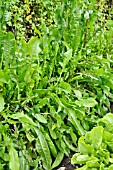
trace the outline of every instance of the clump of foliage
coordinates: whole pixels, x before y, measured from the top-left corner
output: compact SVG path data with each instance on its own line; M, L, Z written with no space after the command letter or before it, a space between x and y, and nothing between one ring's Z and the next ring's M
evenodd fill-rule
M104 170L112 170L113 168L113 153L112 155L113 149L113 123L112 125L113 119L113 114L109 113L108 114L103 117L103 118L99 120L98 126L93 128L93 129L85 134L85 136L80 137L78 143L78 147L79 153L77 153L73 156L71 161L72 161L73 164L81 164L85 165L81 168L79 168L77 169L84 170L91 170L95 169L95 170L99 169Z
M42 29L43 23L45 23L47 27L51 25L54 25L55 23L54 15L57 7L59 5L61 5L61 1L53 2L55 1L47 0L48 1L33 0L27 1L29 0L20 1L22 0L13 0L15 1L11 1L10 4L9 8L7 10L6 14L6 18L7 22L6 31L12 31L17 39L27 39L27 40L31 38L31 36L35 36L36 34L39 38L43 33L42 33Z
M112 11L110 9L106 19L103 7L107 5L102 0L97 4L96 0L91 1L85 0L78 2L76 0L70 1L63 0L62 3L58 1L59 4L52 3L56 6L54 13L54 23L46 20L38 25L41 29L41 33L39 37L33 35L27 43L23 38L24 34L24 30L21 38L19 33L16 37L19 41L15 40L15 35L11 32L4 33L4 26L0 35L1 44L0 51L0 118L1 125L0 128L0 169L23 170L32 168L42 170L42 169L49 170L53 169L58 166L64 157L64 155L69 156L71 150L72 151L77 152L78 148L77 142L79 137L83 138L83 135L90 134L90 131L110 109L110 102L113 102L113 72L112 68L113 64L112 49L113 40L112 15ZM30 8L30 2L25 1L19 6L27 4ZM43 5L48 2L43 1L42 6L39 5L39 9L43 10ZM2 19L5 26L6 22L3 15ZM14 6L20 2L21 1L14 1ZM47 13L49 19L50 13L48 11ZM51 11L52 7L51 5L50 10ZM4 8L3 10L8 10ZM100 128L104 130L101 126Z

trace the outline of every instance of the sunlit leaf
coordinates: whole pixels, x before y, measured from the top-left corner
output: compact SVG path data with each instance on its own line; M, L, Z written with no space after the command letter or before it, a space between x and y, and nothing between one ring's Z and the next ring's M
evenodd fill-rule
M91 131L86 134L86 140L88 141L89 139L89 141L92 145L93 147L97 149L99 146L100 148L101 142L102 144L103 132L103 127L99 126L98 127L94 127Z
M69 83L62 81L61 81L59 85L60 88L63 88L61 89L67 93L71 93L71 87Z
M53 142L48 133L45 133L45 139L46 139L51 152L54 157L56 158L57 154L57 151L55 146Z
M5 105L3 96L0 94L0 112L4 109L4 105Z
M104 125L105 123L106 128L111 132L113 131L113 122L112 124L113 120L113 114L111 113L109 113L103 117L99 122L100 126L102 122Z
M63 152L59 152L52 166L52 169L58 166L61 162L63 160L64 154Z
M69 108L68 107L69 119L71 122L77 129L79 131L80 135L84 135L85 133L85 132L79 121L76 116L75 111Z
M9 166L11 170L19 170L20 165L19 161L18 152L12 147L11 146L9 153L10 158L9 165Z
M34 114L34 117L40 122L46 124L47 123L47 119L46 118L45 119L43 115L39 114Z
M50 155L50 151L47 143L43 134L40 130L35 128L35 129L37 136L36 148L38 152L41 156L43 163L43 165L44 169L48 170L49 168L51 170L51 166L52 160Z
M28 43L28 50L30 55L33 56L38 56L38 55L41 51L40 46L39 48L40 43L37 37L32 37Z
M97 101L93 98L90 97L86 99L81 99L81 100L74 102L80 106L89 107L95 107L93 106L97 105Z

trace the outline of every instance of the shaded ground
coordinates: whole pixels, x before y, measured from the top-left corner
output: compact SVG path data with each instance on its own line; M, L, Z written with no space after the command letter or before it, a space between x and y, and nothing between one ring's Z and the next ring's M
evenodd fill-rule
M71 163L71 159L73 155L73 153L71 153L69 157L64 158L60 165L56 168L53 170L73 170L81 167L83 166L79 164L73 165Z

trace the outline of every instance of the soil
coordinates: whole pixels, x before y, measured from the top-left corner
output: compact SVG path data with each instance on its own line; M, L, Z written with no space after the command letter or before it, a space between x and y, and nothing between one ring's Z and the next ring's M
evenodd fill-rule
M110 107L111 111L110 109L111 113L113 113L113 103L112 101Z
M64 158L60 165L56 168L53 170L72 170L82 167L82 165L81 164L77 164L73 165L71 163L71 159L73 155L73 153L71 153L69 157Z

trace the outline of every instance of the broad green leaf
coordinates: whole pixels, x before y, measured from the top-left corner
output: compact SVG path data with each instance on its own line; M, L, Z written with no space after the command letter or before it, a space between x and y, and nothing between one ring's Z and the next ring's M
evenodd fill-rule
M34 114L34 117L40 122L46 124L47 122L47 120L43 115L39 114Z
M37 55L41 52L41 48L39 47L40 43L38 38L37 37L33 37L29 40L28 45L28 51L31 56L39 56Z
M27 132L26 131L26 136L29 141L32 142L35 138L34 137L31 133Z
M24 80L26 83L30 83L31 81L31 76L30 67L25 73Z
M59 152L53 164L52 165L52 169L56 167L60 164L64 157L64 153L60 151Z
M109 132L104 130L103 136L103 140L108 147L109 145L109 148L112 152L113 150L113 134L112 134Z
M4 170L4 164L0 163L0 170Z
M6 162L9 161L9 153L5 153L5 147L1 147L1 151L0 151L0 158L2 158L4 160L4 162ZM8 141L5 141L3 145L5 144L5 142L7 143ZM1 142L1 141L0 141ZM7 144L6 144L7 145Z
M73 90L77 98L80 99L82 98L82 94L80 90Z
M49 88L47 89L35 89L34 92L36 94L40 94L40 95L44 94L44 95L48 93L49 92Z
M8 82L10 79L9 75L6 74L8 73L6 73L0 69L0 83L6 83L8 84ZM4 85L2 85L2 86L3 86ZM1 85L1 84L0 84L0 85Z
M20 44L19 48L20 46L20 51L22 55L22 57L24 57L28 54L27 45L26 41L23 39L21 41L20 39Z
M109 132L105 130L104 130L103 134L103 138L104 142L108 142L113 141L113 134L112 134Z
M100 76L104 76L106 73L104 69L102 68L98 69L92 71L92 69L91 72L93 72L95 75Z
M36 147L37 151L39 154L40 155L41 155L42 160L44 169L47 170L51 170L51 165L52 161L49 148L43 133L39 130L40 129L35 128L34 129L37 135Z
M90 159L92 160L87 161L86 164L88 168L99 168L100 166L98 158L91 156Z
M97 101L93 98L90 97L86 99L82 99L80 100L75 102L77 105L87 107L95 107L93 106L97 105Z
M83 29L82 25L78 24L76 24L76 28L74 32L74 35L72 41L72 45L74 52L78 50L79 45L81 41L81 37Z
M107 20L106 24L105 24L108 28L112 28L113 26L113 20Z
M55 144L57 147L59 151L63 152L63 150L61 146L61 140L54 140Z
M19 154L20 166L19 170L30 170L30 168L36 170L41 169L50 170L52 160L54 161L53 168L59 165L64 155L68 156L71 150L75 151L74 144L80 153L76 155L77 161L86 164L79 170L109 170L113 169L113 119L112 115L103 117L110 109L110 104L113 100L113 57L112 53L113 33L112 9L110 5L112 0L100 0L99 3L95 0L87 0L81 1L73 0L69 1L65 0L56 1L46 0L36 0L38 4L30 2L28 5L28 0L24 0L25 3L20 5L18 0L4 0L0 1L1 9L2 29L0 33L0 110L2 113L0 131L0 157L2 158L0 164L0 169L12 169L8 166L9 160L9 153L10 145L17 147ZM7 32L7 27L4 21L4 16L6 20L12 19L7 23L14 33ZM38 21L31 16L29 12L37 12L38 8ZM23 22L22 12L30 19L27 24ZM38 126L37 132L31 130ZM29 39L31 34L36 36ZM7 17L7 12L12 15ZM98 129L98 124L103 127ZM19 16L13 14L18 12ZM97 123L101 116L103 118ZM89 155L90 160L86 159ZM36 115L31 114L34 111ZM91 129L93 131L85 132ZM24 27L20 24L24 23ZM97 127L96 131L93 127ZM25 30L26 25L28 29ZM17 40L22 39L21 42ZM77 138L81 136L79 140Z
M110 165L108 169L109 170L113 170L113 165Z
M39 100L39 107L41 108L47 104L49 100L47 100L49 99L45 97L45 98Z
M81 155L77 153L78 154L74 154L71 160L71 163L74 164L86 164L87 161L91 160L89 156L87 155Z
M71 92L71 87L69 83L62 81L61 81L59 85L59 87L63 89L63 91L70 94Z
M78 149L81 154L86 155L84 154L88 155L86 154L90 155L94 153L95 153L94 150L93 146L89 145L91 144L87 144L86 145L85 140L84 136L83 136L79 138L78 145Z
M111 113L106 114L102 119L100 119L99 123L101 126L101 123L104 123L106 127L109 132L113 132L113 114Z
M4 40L4 50L5 64L9 64L13 61L15 54L16 47L16 43L14 35L12 32L8 32L5 37Z
M19 170L20 165L19 160L18 153L12 146L9 151L10 160L9 161L9 166L11 170Z
M96 149L98 149L102 143L103 134L103 130L104 130L102 126L96 126L98 127L94 127L91 131L86 133L85 138L87 142L88 140L90 144Z
M4 109L4 105L5 105L3 96L0 94L0 112Z
M26 123L36 126L36 125L31 118L22 112L19 112L19 113L11 115L10 117L14 119L18 119L22 121L24 123Z
M82 111L78 109L74 109L77 119L78 117L80 120L84 120L82 119L86 116L84 111Z
M98 151L98 155L100 155L100 160L98 161L103 162L106 164L109 164L110 160L110 152L104 148L106 146L103 145L98 149L97 153Z
M22 121L24 123L26 123L36 126L36 125L30 117L22 112L19 112L19 113L11 115L10 117L14 119L18 119Z
M30 117L26 115L24 115L24 116L19 118L19 120L20 120L24 123L26 123L36 126L36 125Z
M22 112L18 112L10 116L10 118L15 119L19 119L19 118L24 116L24 113Z
M69 61L72 57L72 49L69 49L68 51L64 53L64 60L62 64L61 64L63 68L64 69L66 65L67 65Z
M23 170L21 169L25 170L29 170L29 167L28 162L25 157L26 153L26 151L24 150L22 151L20 151L19 154L20 162L20 166L19 170Z

